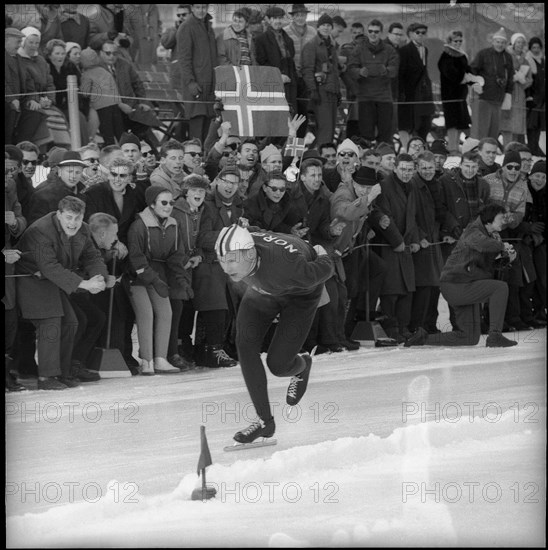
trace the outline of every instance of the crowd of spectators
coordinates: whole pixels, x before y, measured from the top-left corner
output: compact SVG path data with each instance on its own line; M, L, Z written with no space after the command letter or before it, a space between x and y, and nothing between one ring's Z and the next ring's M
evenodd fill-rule
M435 107L428 69L427 26L421 23L387 25L378 20L351 24L352 42L340 45L337 39L348 25L341 16L321 15L314 26L307 23L307 5L292 4L290 24L282 7L269 8L264 15L248 8L235 11L230 25L215 36L206 4L178 5L176 25L162 33L156 4L94 6L93 14L76 12L75 5L35 5L37 11L6 19L5 242L6 390L23 390L20 380L37 376L39 389L63 389L101 378L91 364L92 350L110 340L135 376L237 366L235 317L244 288L229 281L219 265L214 246L220 230L236 222L252 230L291 234L326 248L335 266L335 274L324 284L329 301L319 308L303 349L334 353L361 347L351 336L358 321L378 320L393 344L476 345L484 332L489 346L515 345L501 333L546 326L546 165L539 141L544 127L545 65L542 39L498 30L491 45L468 60L460 30L450 32L438 63L447 142L431 132ZM215 108L214 66L266 65L279 68L291 113L286 137L238 136ZM181 95L189 127L185 139L156 143L134 113L153 110L138 71L154 66L158 44L171 51L170 80ZM75 75L80 91L78 105L82 147L73 151L54 120L67 120L66 78ZM451 328L437 323L440 292L449 303ZM305 154L290 152L289 141L308 136ZM345 129L337 128L342 99L349 101ZM110 334L106 335L110 293L114 294ZM139 357L133 356L135 334Z

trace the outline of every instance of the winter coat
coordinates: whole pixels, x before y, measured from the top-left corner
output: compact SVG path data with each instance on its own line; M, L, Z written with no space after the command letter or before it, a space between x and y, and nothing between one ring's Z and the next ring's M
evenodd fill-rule
M93 109L98 110L108 107L117 105L121 102L120 95L116 81L110 71L100 64L92 67L85 69L82 74L80 87L80 91L88 97L89 97L90 105ZM124 100L126 103L128 100Z
M428 50L425 46L425 64L422 62L419 51L413 42L409 43L401 47L399 51L400 55L399 74L398 72L400 101L405 102L410 102L423 101L428 103L418 104L400 104L398 107L398 123L400 128L406 130L419 127L419 118L426 116L430 116L434 114L435 110L433 102L432 85L427 71L428 61Z
M246 199L243 204L243 216L248 219L251 226L259 227L263 230L284 233L291 233L292 226L299 222L296 212L291 212L291 196L286 192L278 203L274 203L268 199L262 188L258 193Z
M140 103L146 103L146 91L144 85L133 64L118 56L114 64L114 68L116 72L115 80L120 96L123 96L136 99L123 99L123 102L134 108Z
M19 48L17 55L21 72L21 76L23 84L23 91L26 93L33 93L36 95L30 96L26 96L21 103L21 107L25 108L27 102L31 100L39 101L40 96L46 96L55 103L55 94L52 93L55 89L52 76L50 72L49 66L44 57L40 55L29 57L22 48Z
M234 196L230 210L231 214L230 219L227 214L227 210L218 194L214 194L206 199L204 212L201 219L199 235L197 241L197 245L203 256L203 260L193 271L194 306L197 311L205 311L229 309L226 295L228 279L218 262L214 246L221 229L235 223L242 214L242 203L238 195Z
M471 72L466 54L446 44L438 62L438 67L440 71L441 96L443 104L443 108L446 128L455 128L464 130L470 128L471 120L467 105L468 85L462 83L465 73ZM459 103L452 100L460 100Z
M215 100L214 94L215 84L214 68L217 64L217 49L215 37L209 18L201 20L190 14L184 23L180 24L177 34L177 40L174 57L178 61L182 82L182 96L185 101L196 101L196 85L201 88L198 99L202 101L211 102ZM214 118L213 103L185 103L185 112L187 118L203 116Z
M16 190L17 198L21 206L22 210L22 215L28 220L29 209L29 205L31 197L35 189L32 183L32 180L27 178L22 172L19 172L14 179L16 184Z
M265 32L255 36L255 47L257 64L263 66L270 66L279 68L281 72L290 78L291 82L284 84L284 88L287 101L293 109L296 109L297 90L297 72L294 59L295 55L295 47L293 41L283 29L280 32L288 57L282 58L282 54L275 35L275 31L270 26Z
M461 283L469 283L474 281L495 278L495 258L505 250L503 242L489 235L479 216L467 226L446 262L441 274L440 282Z
M516 228L522 221L525 214L526 203L531 202L529 192L526 181L520 177L513 183L505 181L502 174L502 169L485 177L485 181L489 185L490 193L490 200L505 207L507 211L513 213L515 218L513 223L507 226L511 229Z
M529 70L525 78L525 83L514 82L512 93L512 109L501 111L500 127L500 131L505 131L525 135L527 130L526 125L526 96L532 84L533 80L529 64L524 54L518 55L512 51L509 51L513 64L513 71L512 76L519 70L521 65L529 66Z
M156 64L158 60L156 53L159 44L161 23L157 4L133 4L131 5L125 5L124 14L124 23L127 29L127 32L133 39L129 49L130 54L135 63L141 66L149 67Z
M13 241L21 235L27 226L27 222L23 216L21 206L17 198L15 182L11 177L5 186L5 211L13 211L16 219L16 224L13 228L5 224L5 232L4 249L10 249L14 248ZM16 292L15 279L10 277L5 277L5 293L2 300L6 310L14 308L16 304ZM13 275L15 272L15 264L4 263L4 271L5 275Z
M57 38L59 38L66 42L74 42L79 44L82 49L84 49L89 45L90 35L90 20L85 16L80 13L76 13L76 18L68 17L62 12L59 16L61 31Z
M302 58L302 53L306 44L317 36L317 30L310 25L305 25L304 29L304 33L300 32L293 22L282 29L287 33L287 34L293 43L295 53L294 54L294 60L296 71L298 76L305 76L302 72L303 65Z
M19 58L17 55L13 56L9 55L6 50L5 55L5 95L17 94L21 93L22 85L22 76L19 62ZM5 98L5 102L9 103L14 99L21 101L22 97L11 97Z
M63 198L69 195L78 197L84 201L84 194L85 188L83 184L79 183L73 188L69 187L55 174L36 188L30 199L29 210L27 222L30 224L45 215L51 212L57 211L59 201Z
M512 93L514 84L513 79L514 72L512 58L508 52L496 52L492 46L479 51L471 64L472 72L476 75L481 75L484 79L483 91L479 96L480 99L496 104L501 105L504 99L506 93Z
M51 212L36 221L23 234L18 244L18 249L25 253L15 265L17 274L33 274L40 272L41 276L21 277L17 279L17 301L24 319L44 319L52 317L60 317L64 316L61 294L63 292L69 295L77 291L79 285L85 277L87 279L100 274L106 279L108 275L107 269L99 251L94 244L87 224L83 223L76 235L70 238L64 232L60 225L55 212Z
M380 295L400 294L404 295L415 290L415 277L413 259L407 249L403 252L396 252L392 250L403 242L407 245L414 243L419 243L418 229L416 223L416 197L412 185L408 183L410 190L407 197L394 173L381 180L381 193L376 200L379 211L389 216L390 224L387 229L382 229L379 224L380 216L376 216L372 220L372 227L378 236L381 243L385 243L391 245L380 247L380 255L387 265L387 276L384 280Z
M114 40L119 32L129 33L124 21L125 17L123 11L116 14L105 5L92 4L88 4L84 13L90 19L90 34L89 47L95 50L100 50L105 41L110 38ZM128 6L132 9L134 6ZM130 35L130 41L133 39Z
M309 93L315 92L321 87L324 91L339 95L341 94L340 87L338 58L337 51L338 45L332 41L331 56L329 56L328 49L325 40L317 34L303 46L301 59L302 75ZM325 73L325 80L321 85L316 81L315 74L320 72Z
M90 215L100 212L112 215L118 220L118 240L126 245L128 242L128 233L131 226L135 220L138 213L142 211L146 206L135 190L128 185L125 190L122 213L119 209L115 201L113 192L110 186L107 182L102 182L88 189L84 195L84 199L86 203L85 221L89 221Z
M290 195L292 217L303 223L303 227L308 227L309 230L305 237L312 245L321 244L326 250L333 246L336 237L331 235L330 230L331 217L330 210L331 205L330 201L331 193L323 183L318 190L313 194L310 204L307 204L307 199L306 197L309 193L302 182L297 185L295 191Z
M426 182L417 173L410 182L415 191L416 205L416 218L419 240L426 239L429 243L439 242L439 225L436 220L435 202ZM443 263L440 245L435 245L427 248L422 248L417 252L412 255L415 271L415 282L416 286L439 286L439 279Z
M348 60L348 69L356 84L357 100L362 101L391 102L396 98L392 98L392 80L398 76L399 64L399 55L393 47L381 40L375 46L366 38L357 44L356 48L352 52ZM367 69L368 73L366 77L361 76L359 71L363 68Z
M458 240L466 226L474 219L474 214L471 210L464 187L463 180L460 170L458 168L453 171L449 171L440 178L442 204L446 212L445 220L442 224L441 231L441 236L450 236ZM485 180L480 176L476 176L478 202L477 209L481 208L489 199L490 193L489 186Z
M150 177L150 182L152 186L159 186L163 187L172 194L174 199L177 199L182 193L181 187L184 178L187 174L181 174L177 175L171 174L165 169L164 165L159 165L152 173Z
M137 215L136 221L131 225L128 235L129 265L132 271L132 285L147 287L159 279L168 285L170 290L170 298L177 299L189 299L193 297L189 281L190 277L184 268L189 259L188 252L185 248L176 220L169 216L164 225L160 225L158 218L148 207Z
M229 26L216 37L217 48L217 65L225 65L240 66L241 54L240 42L232 26ZM251 65L257 65L255 54L255 45L250 32L246 30L247 41L251 60Z

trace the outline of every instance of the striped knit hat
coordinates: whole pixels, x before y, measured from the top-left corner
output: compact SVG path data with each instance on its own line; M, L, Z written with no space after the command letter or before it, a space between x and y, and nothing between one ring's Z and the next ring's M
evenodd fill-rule
M231 252L239 250L245 250L253 248L255 244L252 236L248 230L236 224L231 225L231 226L223 228L220 233L215 244L215 250L218 256L222 257Z

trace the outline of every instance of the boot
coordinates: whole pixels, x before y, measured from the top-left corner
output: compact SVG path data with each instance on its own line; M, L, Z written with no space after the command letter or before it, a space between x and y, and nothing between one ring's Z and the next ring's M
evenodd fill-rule
M509 339L504 336L499 332L493 332L490 332L486 340L486 347L511 347L517 345L517 342Z
M194 347L194 354L193 359L197 367L202 368L207 368L207 353L205 344L196 344Z
M275 432L275 423L272 417L266 422L260 419L252 424L247 428L236 433L233 439L240 443L251 443L260 437L269 438L273 436Z
M154 369L154 361L148 361L143 359L141 362L141 375L146 376L151 376L155 374Z
M9 355L5 354L5 391L12 392L22 391L26 390L26 387L17 382L17 378L15 374L10 371L12 365L13 359Z
M207 367L212 368L219 368L224 367L224 368L237 366L238 362L229 357L220 344L218 345L206 345Z

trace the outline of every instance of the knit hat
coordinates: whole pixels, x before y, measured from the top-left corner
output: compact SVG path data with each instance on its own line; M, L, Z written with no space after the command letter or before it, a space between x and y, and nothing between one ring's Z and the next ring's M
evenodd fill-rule
M479 140L474 138L469 137L468 136L463 143L462 148L462 154L464 154L471 151L477 150L479 144Z
M42 164L46 167L52 168L58 166L59 162L62 162L63 156L68 150L65 148L55 146L49 150L47 160Z
M434 154L445 155L446 157L449 153L446 147L445 141L440 139L435 139L430 146L430 151Z
M508 40L508 38L505 30L504 27L500 27L499 30L498 30L494 33L492 38L501 38L505 40Z
M200 175L196 174L190 174L189 176L185 177L183 183L183 187L187 189L194 188L202 189L206 190L206 191L210 189L210 185L208 179Z
M525 42L526 44L527 42L527 40L524 34L517 32L519 33L514 33L511 37L510 42L512 46L513 46L516 40L521 37Z
M227 166L217 174L217 178L223 178L228 175L232 175L237 176L239 180L241 177L240 173L237 167L235 166Z
M507 164L514 163L521 165L522 160L521 159L521 155L516 151L510 151L505 154L503 159L502 166L506 166Z
M409 25L407 29L407 32L416 32L416 31L421 29L428 30L428 26L423 23L415 22Z
M218 256L222 257L231 252L239 250L245 250L253 248L255 244L252 236L248 230L236 224L231 225L231 226L223 228L220 233L215 244L215 250Z
M21 38L25 36L20 30L12 27L9 27L5 28L5 37L14 37Z
M324 13L324 14L321 15L317 22L317 27L319 27L324 24L327 24L333 26L333 19L328 15Z
M25 38L32 35L38 35L41 39L41 32L36 28L32 26L28 26L24 28L21 31Z
M381 157L386 155L393 154L395 155L395 151L393 147L386 143L385 142L380 142L375 150Z
M353 176L353 180L359 185L366 186L371 186L377 184L376 177L376 173L375 169L365 166L361 166Z
M260 159L261 163L265 163L271 156L276 155L280 155L281 157L281 152L278 148L271 144L268 144L260 153Z
M345 21L341 16L337 15L333 17L333 24L336 24L342 26L343 28L347 28L347 25Z
M14 160L21 164L21 163L23 159L23 154L21 150L17 147L13 145L5 145L5 153L7 153L6 159Z
M358 147L351 139L347 138L338 146L337 150L337 154L338 154L343 151L349 150L354 152L358 158L360 154Z
M127 132L124 132L121 137L119 143L120 147L125 144L132 143L136 145L139 149L140 151L141 147L141 144L139 139L135 134Z
M81 158L80 153L73 151L65 151L61 159L58 163L59 166L76 166L87 167L87 165Z
M285 12L282 8L278 7L271 7L266 11L265 16L270 18L283 17L285 16Z
M546 174L546 161L540 160L538 160L533 166L529 175L530 176L536 173L542 173Z
M71 50L76 47L82 50L82 48L78 43L74 42L66 42L65 47L67 55L68 55Z
M154 204L158 196L162 193L167 192L171 192L164 187L156 185L157 186L151 186L146 189L145 194L145 201L148 207Z

